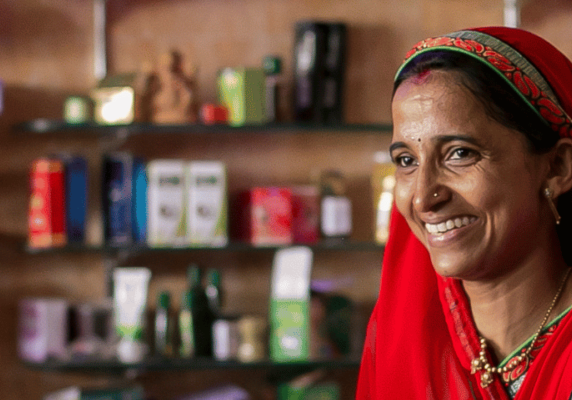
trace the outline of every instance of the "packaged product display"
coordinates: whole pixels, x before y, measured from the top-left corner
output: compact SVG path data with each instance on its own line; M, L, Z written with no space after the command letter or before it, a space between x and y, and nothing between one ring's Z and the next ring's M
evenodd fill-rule
M104 218L104 228L105 242L112 246L122 246L132 244L132 193L133 171L133 156L126 152L115 152L105 155L103 162L103 174L102 203Z
M213 161L193 161L188 164L188 172L186 176L186 191L188 196L187 217L187 226L188 242L192 245L221 247L226 245L228 241L227 232L227 200L226 169L224 163Z
M212 327L213 351L213 356L216 360L223 361L234 360L238 359L239 339L238 322L237 318L228 318L222 317L215 320Z
M96 389L82 388L78 386L73 386L50 393L43 397L43 400L146 400L144 389L139 386L123 388L108 388Z
M321 218L320 223L322 235L326 238L344 238L349 237L352 231L352 205L350 200L345 194L346 188L345 177L340 171L334 170L328 170L323 172L320 178L321 194Z
M187 269L188 290L184 294L185 307L189 310L191 324L185 327L188 335L192 336L194 351L195 352L189 356L212 357L212 325L214 318L210 311L208 299L205 289L202 282L202 272L199 266L195 264L191 264Z
M323 97L322 102L325 123L344 123L344 109L343 104L346 62L347 25L343 23L326 23L326 47L324 61L324 75L321 92Z
M74 156L63 157L64 166L65 184L65 203L66 227L67 241L70 243L81 243L85 241L87 207L88 183L88 171L87 162L84 157Z
M376 152L374 155L374 165L371 178L371 182L373 195L373 204L375 212L375 219L374 230L376 243L385 244L388 238L389 218L393 204L393 191L395 184L395 167L388 152Z
M295 186L291 188L292 194L291 200L292 202L292 225L293 243L307 244L312 243L316 243L320 237L320 198L319 187L312 185L305 186Z
M237 126L252 124L260 124L265 122L265 77L263 68L250 68L241 67L237 68L224 68L219 74L217 78L219 102L229 110L229 115L228 120L230 125Z
M57 247L66 245L65 194L64 164L61 160L52 158L40 158L32 161L30 180L29 221L29 246L33 248Z
M238 337L238 344L237 357L239 361L247 363L252 362L261 361L265 359L267 355L267 341L265 340L267 331L267 319L259 316L244 316L237 321Z
M146 163L140 158L134 156L133 163L132 186L132 204L131 208L132 214L132 238L134 243L145 243L147 239L147 210L147 199L148 195L147 190L148 184L146 167Z
M159 356L166 357L170 357L174 355L174 322L172 317L170 292L166 291L162 291L158 297L155 314L154 335L154 353Z
M120 361L126 363L134 363L142 361L148 353L148 346L145 342L143 336L145 325L145 313L147 305L147 297L149 281L151 277L151 273L149 269L142 267L118 267L113 270L114 288L114 311L115 327L120 340L117 349L117 356Z
M271 275L270 320L270 358L275 361L307 360L309 356L309 336L310 325L309 316L310 294L310 279L313 260L313 252L307 247L299 246L279 250L275 253Z
M148 163L147 169L148 179L148 221L147 241L148 245L153 247L184 246L187 241L186 216L187 198L185 191L185 162L181 160L153 160Z
M283 94L281 88L282 61L280 57L272 56L266 56L263 60L263 67L265 75L265 103L266 123L274 123L282 120L283 119L280 113L281 110L279 105L280 99Z
M58 359L64 359L67 354L68 320L67 318L68 308L68 303L64 299L54 298L27 298L19 301L18 354L24 360L34 362L44 362L51 358Z
M257 187L241 193L235 211L239 212L237 223L239 227L238 232L238 236L242 239L254 245L271 245L292 244L292 216L291 189L284 187Z
M78 124L85 123L91 120L91 114L93 106L91 101L89 98L82 96L69 96L64 103L64 109L63 116L65 121L70 124Z

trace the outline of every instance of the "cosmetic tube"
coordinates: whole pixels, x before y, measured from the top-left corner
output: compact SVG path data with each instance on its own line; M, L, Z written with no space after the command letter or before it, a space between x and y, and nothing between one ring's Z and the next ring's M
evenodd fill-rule
M115 269L113 273L114 281L114 313L115 327L120 340L118 344L117 353L119 361L126 363L134 363L142 361L146 355L149 347L143 342L142 337L144 325L148 286L151 275L150 269L142 267L120 267Z

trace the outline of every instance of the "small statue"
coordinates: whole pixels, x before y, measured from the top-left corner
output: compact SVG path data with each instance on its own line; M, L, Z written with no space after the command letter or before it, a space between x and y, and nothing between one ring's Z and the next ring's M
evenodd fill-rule
M160 124L175 124L192 123L197 122L198 116L198 111L196 95L196 67L187 68L190 72L186 73L183 67L182 58L181 54L175 51L162 55L156 70L155 78L153 84L151 104L151 121Z

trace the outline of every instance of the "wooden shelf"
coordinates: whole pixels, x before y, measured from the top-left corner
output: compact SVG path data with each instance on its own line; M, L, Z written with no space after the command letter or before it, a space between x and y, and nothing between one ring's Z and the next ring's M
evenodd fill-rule
M216 125L191 124L161 125L146 123L136 123L125 125L99 125L94 123L70 124L60 120L37 119L19 124L14 127L15 133L38 134L75 134L79 133L87 135L115 135L128 136L138 134L206 134L259 133L320 133L324 134L338 132L377 132L387 134L391 133L392 127L388 124L338 124L284 123L254 125L234 126L220 124Z

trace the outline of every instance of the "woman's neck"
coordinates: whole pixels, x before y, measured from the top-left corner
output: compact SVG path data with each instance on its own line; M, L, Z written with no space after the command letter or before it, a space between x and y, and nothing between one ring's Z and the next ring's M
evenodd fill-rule
M567 267L562 260L558 259L543 265L550 265L554 267L538 268L538 264L526 266L516 269L500 278L486 282L478 281L463 281L464 287L469 299L474 320L480 336L486 339L490 350L495 354L498 363L537 332L561 284ZM572 303L572 285L568 281L555 305L547 322L553 319L567 308Z

